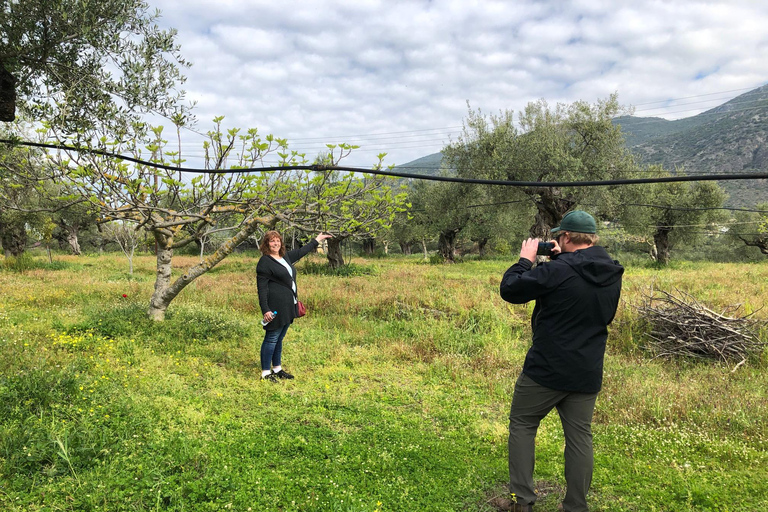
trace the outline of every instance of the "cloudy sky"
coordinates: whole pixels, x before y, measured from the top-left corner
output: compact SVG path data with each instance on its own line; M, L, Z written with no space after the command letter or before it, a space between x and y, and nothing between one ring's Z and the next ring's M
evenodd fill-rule
M197 131L207 131L214 116L224 115L226 127L255 128L288 139L291 147L313 157L329 143L346 142L361 145L343 164L368 167L375 162L377 153L387 152L386 163L402 164L438 151L460 132L468 104L489 113L504 109L520 111L528 102L543 98L551 104L581 100L593 102L617 91L621 103L635 107L637 116L655 116L673 119L695 115L768 82L768 2L761 0L694 1L554 0L471 1L467 0L148 0L162 11L161 26L176 28L183 55L193 62L185 87L188 99L196 101ZM192 166L202 138L190 131L183 133L184 149Z

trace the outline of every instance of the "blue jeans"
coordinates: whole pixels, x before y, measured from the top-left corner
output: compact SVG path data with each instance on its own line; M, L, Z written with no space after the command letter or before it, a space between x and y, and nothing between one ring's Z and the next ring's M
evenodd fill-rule
M261 361L261 367L263 371L270 370L274 366L281 366L282 341L286 334L290 324L287 324L280 329L274 330L266 330L264 339L262 343L260 355Z

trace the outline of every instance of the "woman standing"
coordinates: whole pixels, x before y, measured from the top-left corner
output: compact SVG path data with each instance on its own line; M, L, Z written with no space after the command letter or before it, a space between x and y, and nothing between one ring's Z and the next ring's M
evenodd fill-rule
M281 365L282 341L293 320L297 315L297 303L296 270L293 264L318 246L321 241L332 236L320 233L314 240L300 248L286 252L280 232L270 230L264 236L259 248L263 254L257 265L257 287L260 307L263 315L265 334L260 353L262 375L261 379L275 382L279 379L294 379L293 375L283 370Z

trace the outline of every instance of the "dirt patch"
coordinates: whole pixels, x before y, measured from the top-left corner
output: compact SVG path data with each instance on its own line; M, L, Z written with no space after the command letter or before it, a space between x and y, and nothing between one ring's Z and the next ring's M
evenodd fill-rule
M535 482L537 494L537 500L535 508L538 511L545 512L549 510L556 511L557 505L561 500L564 495L565 490L562 486L555 482L543 480L539 480ZM510 505L508 484L500 484L488 492L484 500L479 504L478 509L481 512L493 512L509 510Z

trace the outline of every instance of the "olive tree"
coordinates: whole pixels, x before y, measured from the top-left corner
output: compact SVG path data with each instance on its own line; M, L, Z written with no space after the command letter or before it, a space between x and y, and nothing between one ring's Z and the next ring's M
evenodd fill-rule
M128 140L143 137L147 126L139 121L144 113L151 111L167 116L187 116L188 108L179 105L184 92L177 88L185 80L180 71L189 64L180 56L175 30L161 30L156 23L160 13L143 0L8 0L0 6L0 119L9 122L17 118L17 112L22 112L24 119L47 127L47 140L67 141L82 147L91 147L99 141L115 139ZM23 250L26 235L24 228L32 217L38 218L45 211L63 212L55 218L60 230L75 253L80 252L77 235L90 211L61 210L65 206L82 203L82 197L70 202L64 197L55 204L31 204L31 200L42 187L51 185L43 177L39 179L27 158L13 161L4 157L5 171L3 178L14 186L23 186L28 198L8 186L0 199L6 202L0 205L5 243L11 252ZM5 126L13 135L28 138L16 122ZM16 147L12 151L18 154L26 150ZM49 203L54 193L45 191ZM24 206L18 204L21 199L27 202Z
M632 156L626 147L619 127L611 120L624 111L615 94L594 104L578 101L569 105L559 104L553 109L543 100L528 104L515 120L514 112L506 110L491 116L470 109L461 135L443 150L446 165L462 177L531 182L563 182L583 180L604 180L627 177L635 168ZM548 237L550 228L558 224L563 215L576 206L588 202L598 204L607 212L615 202L611 193L605 188L527 186L512 189L499 187L495 189L495 197L500 200L528 199L536 209L530 231L531 236L543 238Z
M179 71L188 65L179 52L175 30L161 30L156 23L160 13L143 0L6 0L0 7L0 121L13 121L18 106L33 120L48 122L65 133L72 134L97 126L109 126L113 131L126 132L132 121L138 120L141 113L152 110L169 115L176 111L179 99L184 94L176 87L185 80ZM79 140L87 143L88 136Z
M768 203L761 203L756 206L756 211L739 211L735 212L733 221L728 227L728 236L733 240L743 244L749 247L756 247L763 255L768 255Z
M725 221L725 215L719 209L727 196L716 182L704 181L702 182L685 182L657 183L626 186L619 194L621 205L618 209L618 218L628 233L653 240L656 261L663 265L669 264L671 248L680 243L694 244L702 238L702 233L708 229L715 229ZM671 174L657 165L647 168L646 177L665 177ZM683 169L676 169L676 175L683 175Z
M27 227L34 228L41 232L48 231L46 227L50 222L50 215L41 201L40 189L51 186L41 176L42 152L33 148L1 144L0 149L0 242L6 255L17 257L25 251L29 240ZM1 129L0 136L7 136L7 130ZM20 131L26 131L27 127L14 127Z

